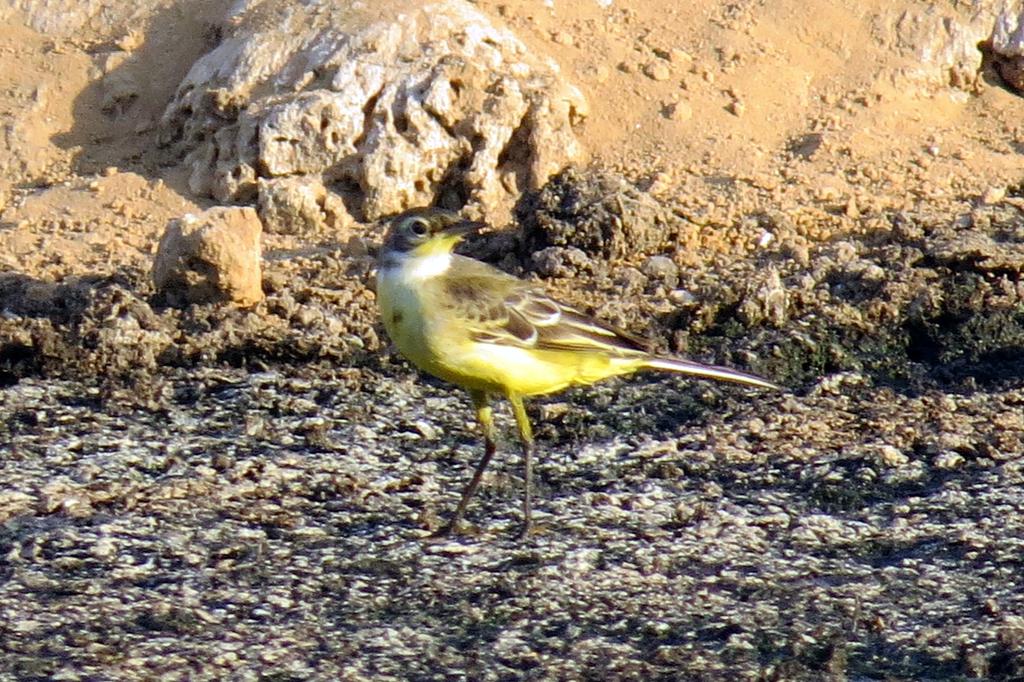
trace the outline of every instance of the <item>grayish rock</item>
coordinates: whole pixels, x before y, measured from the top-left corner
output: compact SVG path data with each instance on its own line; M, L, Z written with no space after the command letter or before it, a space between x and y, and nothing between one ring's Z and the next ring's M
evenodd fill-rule
M1024 94L1024 2L1005 2L997 17L990 42L993 65L1006 84L1020 94Z
M594 265L592 260L580 249L573 247L560 247L555 246L544 248L529 255L531 269L544 278L562 277L571 277L575 275L592 271Z
M561 79L556 64L533 56L513 34L494 25L464 0L447 0L436 4L396 2L344 5L321 1L303 4L253 1L236 4L223 24L224 38L220 45L194 64L162 118L163 136L183 153L191 170L190 189L226 201L250 201L259 191L258 179L294 176L340 188L364 219L374 219L417 204L470 202L489 212L505 208L522 189L537 189L555 172L584 154L571 128L586 113L586 103L578 90Z
M673 288L677 285L679 278L679 269L675 262L669 257L661 255L656 255L650 257L645 260L641 268L643 274L662 283L669 288Z
M307 235L319 232L326 228L336 233L339 229L352 225L353 219L340 198L327 190L317 177L310 178L303 176L288 176L278 178L258 180L258 210L260 219L265 230L270 233Z
M13 12L20 12L25 23L41 33L57 37L72 37L86 30L108 35L113 35L130 27L136 27L145 21L158 8L167 4L167 0L140 0L136 2L113 2L105 0L11 0L0 7L0 19Z
M880 74L897 85L932 92L939 88L970 90L975 87L982 62L982 54L977 45L989 37L998 8L996 0L981 0L961 9L933 4L911 9L900 8L887 10L878 14L873 23L875 33L880 43L905 56L907 64L889 73Z
M991 37L991 50L1005 57L1024 57L1024 3L1019 1L1013 2L1006 2L997 15Z
M754 324L764 321L780 328L789 318L789 299L786 288L780 277L779 272L774 268L769 268L756 274L756 278L750 284L750 293L740 305L736 313L748 324Z
M680 219L613 171L586 172L572 166L556 176L540 191L529 195L517 205L516 213L523 230L525 248L531 253L551 246L577 248L589 257L621 258L651 250L671 240L679 225Z

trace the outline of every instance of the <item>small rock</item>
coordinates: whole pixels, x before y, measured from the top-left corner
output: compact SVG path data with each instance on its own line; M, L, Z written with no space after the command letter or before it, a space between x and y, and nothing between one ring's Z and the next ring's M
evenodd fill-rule
M1005 83L1012 89L1018 93L1024 93L1024 57L1016 56L1018 57L1003 58L994 60L996 70Z
M691 105L685 101L679 101L668 105L665 109L666 117L674 121L684 122L690 120L693 116L693 110Z
M1024 92L1024 12L1018 3L1004 3L996 17L990 41L993 66L1005 83L1019 93Z
M100 82L100 88L102 95L100 107L103 112L109 115L119 115L125 113L138 98L142 88L137 79L137 74L131 69L125 67L130 57L129 53L118 51L106 55L101 62L102 76Z
M154 261L152 275L157 292L170 305L227 301L242 305L252 305L263 299L261 284L261 224L255 210L248 207L214 207L197 216L192 214L170 221L160 242Z
M559 31L555 31L552 36L552 41L559 45L568 46L574 46L574 39L571 33L561 30Z
M641 272L650 278L659 280L667 286L673 288L677 285L679 276L679 270L677 265L671 258L660 255L649 257L641 267Z
M1006 190L1002 187L989 187L986 191L982 198L982 203L989 205L1000 203L1006 196Z
M438 436L437 429L428 421L420 419L416 421L413 425L416 431L426 440L436 440Z
M342 252L346 257L355 259L367 257L370 253L369 246L365 238L358 235L353 235L346 243L342 249Z
M127 52L133 52L144 43L144 35L140 30L129 30L129 31L115 41L115 45L121 50Z
M673 289L668 295L669 302L678 307L691 306L697 304L697 298L689 291L685 289Z
M111 537L101 537L95 542L89 550L90 554L96 558L102 560L108 560L115 556L117 552L117 544Z
M820 185L814 190L815 196L819 201L826 202L830 202L837 201L841 195L840 190L834 186L830 185Z
M693 58L688 52L680 48L673 47L669 51L669 61L675 64L681 64L686 65L692 62Z
M857 219L861 217L861 213L855 198L851 197L848 201L845 208L845 215L852 219Z
M892 467L898 467L906 464L909 460L908 456L894 446L886 444L880 447L878 453L878 459L887 466Z
M578 248L572 247L548 247L532 254L531 259L532 270L544 278L557 277L570 277L580 272L589 272L593 266L592 262L585 252Z
M941 469L950 470L960 467L965 461L964 457L954 451L945 451L936 456L934 460L934 466Z
M621 293L630 293L643 290L647 283L647 277L639 270L633 267L624 267L616 273L615 282Z
M565 402L544 403L538 407L539 413L540 421L547 422L557 420L563 417L571 410L571 406Z
M63 499L61 503L61 511L68 516L74 518L86 518L93 515L94 511L91 503L89 499L83 495L72 494Z
M327 190L319 179L300 176L290 176L278 178L258 180L258 208L260 220L267 232L281 234L309 234L317 232L323 225L337 230L354 222L340 198Z
M803 267L806 267L810 262L810 258L811 254L810 249L806 244L800 243L790 243L786 245L786 252L790 258L791 258Z
M673 174L665 170L660 170L653 175L650 180L646 190L650 194L656 196L672 190L675 182Z
M524 245L528 251L537 252L549 246L575 247L590 256L605 259L624 258L632 254L657 251L664 235L679 220L648 194L640 191L622 176L612 171L584 174L572 167L554 177L541 192L521 203L516 212L523 231Z
M643 69L645 75L656 81L664 81L669 79L671 75L671 72L669 68L664 62L659 60L659 61L649 62Z
M594 77L597 82L602 83L606 82L611 75L611 71L607 65L602 64L597 66L594 70Z

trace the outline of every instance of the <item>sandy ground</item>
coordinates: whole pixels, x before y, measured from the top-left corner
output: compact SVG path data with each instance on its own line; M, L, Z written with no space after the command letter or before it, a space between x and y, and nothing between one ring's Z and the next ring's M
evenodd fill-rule
M480 450L465 397L417 374L389 349L375 320L371 254L352 253L346 233L312 240L266 235L265 302L249 310L207 305L179 311L151 305L150 262L166 221L210 202L188 194L182 171L157 143L157 119L189 65L216 40L205 26L227 3L169 3L152 23L117 27L92 23L68 35L43 35L8 13L0 35L0 114L6 142L0 164L0 675L13 679L1016 679L1024 678L1024 588L1021 584L1024 302L1023 104L987 67L957 84L924 69L890 34L901 12L958 4L862 2L856 10L825 2L579 3L476 2L561 66L591 104L580 134L593 163L523 202L519 216L528 233L562 193L626 196L669 222L645 249L620 258L538 262L528 254L502 261L519 273L531 271L562 297L649 338L662 349L753 369L787 386L779 395L649 375L556 396L532 406L539 436L538 535L525 542L512 541L521 488L516 456L501 457L468 514L474 532L448 543L423 542L452 506ZM129 102L97 84L115 47L130 47L149 92ZM482 256L501 252L502 236L468 245ZM502 410L503 452L514 453L510 417Z

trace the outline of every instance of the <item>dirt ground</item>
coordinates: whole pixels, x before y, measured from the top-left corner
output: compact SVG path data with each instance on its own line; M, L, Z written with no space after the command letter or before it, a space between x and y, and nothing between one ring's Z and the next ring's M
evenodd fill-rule
M472 533L442 544L423 541L452 507L480 451L466 396L417 373L390 349L377 322L371 283L379 226L355 225L344 234L264 235L264 302L247 310L221 305L163 308L154 302L149 265L167 221L212 204L189 193L180 162L157 143L159 117L191 63L211 47L225 2L167 2L152 23L121 23L106 15L66 33L27 29L18 10L0 11L0 113L5 139L0 164L0 677L19 680L80 679L1024 679L1024 282L1024 103L985 62L972 74L928 66L898 38L906 15L964 11L962 2L861 2L856 9L821 1L576 3L482 0L473 4L554 60L587 97L591 111L578 132L592 159L519 202L515 221L467 245L467 251L542 282L558 296L641 335L663 350L753 370L787 387L780 394L648 375L554 396L531 405L540 447L537 500L542 529L526 542L512 540L522 487L509 414L501 409L502 454L468 513ZM127 46L146 78L147 94L124 102L101 78L116 47ZM616 222L624 232L596 237L586 229Z

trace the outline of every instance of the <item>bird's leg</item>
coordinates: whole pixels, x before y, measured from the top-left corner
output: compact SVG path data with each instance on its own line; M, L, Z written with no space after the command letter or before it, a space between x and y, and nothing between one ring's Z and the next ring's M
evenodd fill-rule
M531 500L532 492L532 458L534 450L534 445L532 429L522 398L515 394L510 394L508 398L512 406L514 415L522 443L523 452L524 474L523 523L519 535L520 540L526 538L530 533L532 529Z
M433 534L436 537L443 537L457 531L468 503L478 487L486 468L496 452L496 446L492 410L489 404L489 397L485 391L475 391L470 392L476 412L477 419L482 429L485 443L485 451L471 479L465 488L461 499L449 522Z

